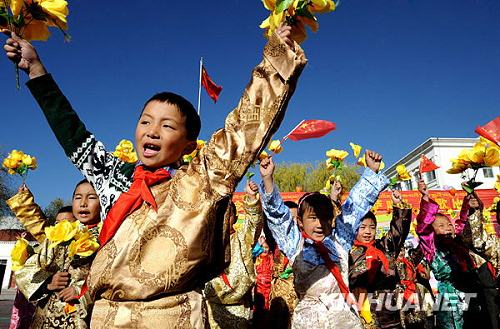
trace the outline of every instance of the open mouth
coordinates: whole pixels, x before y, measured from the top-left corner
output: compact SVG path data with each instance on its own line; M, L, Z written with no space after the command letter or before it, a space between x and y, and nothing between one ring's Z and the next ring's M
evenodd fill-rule
M78 212L79 216L79 217L84 218L88 218L90 214L90 211L84 210Z
M161 147L158 145L156 145L151 143L148 143L144 144L144 151L143 153L145 157L150 157L155 155L160 151Z

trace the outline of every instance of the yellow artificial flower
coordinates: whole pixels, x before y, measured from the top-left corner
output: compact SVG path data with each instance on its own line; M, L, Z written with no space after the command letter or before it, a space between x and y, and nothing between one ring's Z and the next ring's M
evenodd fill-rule
M72 303L66 303L64 309L65 314L69 314L73 313L77 311L76 306Z
M398 174L399 179L403 181L410 180L411 178L411 177L406 168L405 165L401 164L396 167L396 170Z
M21 162L24 156L25 155L23 151L13 150L12 150L10 154L7 156L13 160L20 162Z
M82 257L86 257L90 256L95 252L96 252L99 247L99 245L93 235L86 229L85 231L81 232L75 236L75 240L70 243L69 248L69 257L73 257L76 255Z
M205 145L207 143L203 140L197 140L197 146L195 150L189 154L185 155L183 155L183 161L186 163L188 163L192 161L192 160Z
M360 145L355 144L351 142L350 145L353 151L354 157L358 158L361 152L362 148Z
M29 23L29 24L24 26L23 29L23 38L29 41L47 41L51 34L45 21L34 20Z
M17 271L23 268L26 261L29 258L30 254L29 248L30 249L29 243L26 239L22 238L18 239L14 247L11 252L12 268L13 271Z
M480 165L484 164L484 159L486 151L486 147L482 144L481 143L477 143L472 149L468 151L468 156L471 161L475 164Z
M116 147L114 152L113 153L114 156L125 162L130 163L134 163L138 161L138 157L132 142L128 140L122 139Z
M259 161L261 161L269 157L269 156L266 151L262 151L259 156Z
M276 7L276 1L274 0L262 0L262 2L264 6L267 10L274 11Z
M32 0L36 3L41 7L44 12L50 16L50 18L56 22L56 25L62 28L58 23L61 22L65 24L67 23L67 17L69 13L68 7L68 3L64 0Z
M45 232L47 239L51 242L48 249L51 249L60 244L69 241L75 237L79 230L79 221L71 222L67 221L69 220L64 220L51 227L45 227Z
M199 151L200 150L205 146L206 142L203 140L197 140L197 148L195 148Z
M491 167L500 166L500 151L496 148L491 147L486 150L484 158L484 165L488 167Z
M336 7L334 2L331 0L312 0L311 3L311 7L310 9L311 13L326 13L334 11Z
M36 158L29 155L24 155L23 160L22 158L22 163L26 165L28 168L32 169L36 169L37 165L37 163Z
M446 171L448 172L446 173L452 174L456 174L461 173L467 169L468 169L470 165L468 164L471 162L466 161L462 158L451 159L452 165L452 167Z
M18 16L21 12L21 11L24 6L24 0L10 0L6 2L9 3L10 8L14 16ZM3 3L3 0L2 1Z
M283 148L281 144L280 140L274 140L270 143L269 150L272 152L276 154L278 154L282 152Z
M332 160L334 160L343 161L349 154L349 153L343 150L330 149L330 150L326 152L326 156Z

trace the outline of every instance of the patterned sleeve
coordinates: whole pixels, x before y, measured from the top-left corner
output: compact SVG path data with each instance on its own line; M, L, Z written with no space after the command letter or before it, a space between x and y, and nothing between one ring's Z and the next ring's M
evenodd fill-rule
M392 257L397 258L401 250L408 235L410 230L412 214L412 208L408 205L401 206L393 206L393 214L389 230L383 237L380 241L380 243L383 247L386 253L389 253Z
M478 209L468 217L468 225L471 232L472 245L476 251L493 265L497 271L500 271L500 239L494 234L490 234L485 230L484 226L483 217L481 209Z
M285 205L277 187L275 185L271 193L265 193L265 189L262 182L260 187L261 191L262 207L270 230L280 250L285 254L287 258L291 260L295 257L299 250L301 238L301 234L298 226L294 220L288 207Z
M426 201L422 198L420 206L420 210L418 215L416 219L417 221L416 232L419 237L419 246L428 262L431 263L434 257L436 251L434 241L434 233L432 225L439 210L439 207L437 203L431 199L428 201Z
M86 128L50 74L45 75L29 80L27 85L43 112L51 128L65 153L77 168L95 188L100 198L102 219L116 199L120 192L128 190L130 186L131 166L121 161L106 150L103 144L94 137Z
M272 35L264 49L264 57L261 63L253 70L251 80L245 89L237 107L227 116L224 127L213 134L209 142L191 162L190 166L202 166L207 174L211 190L223 197L233 193L237 185L249 167L277 130L284 116L288 103L294 92L297 81L306 63L306 58L301 48L296 44L293 50L283 42L277 35Z
M9 207L22 224L26 231L30 233L40 244L45 240L45 234L44 229L47 225L47 220L39 205L35 203L34 197L30 191L26 190L18 193L6 201Z
M360 179L351 190L347 199L342 206L341 214L336 218L334 235L336 239L346 251L350 250L354 241L358 229L362 219L375 203L378 197L380 192L384 190L388 184L388 179L381 173L377 174L367 167Z

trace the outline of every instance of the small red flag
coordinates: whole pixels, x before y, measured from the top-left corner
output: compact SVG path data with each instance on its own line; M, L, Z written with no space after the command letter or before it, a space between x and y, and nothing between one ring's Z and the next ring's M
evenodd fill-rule
M211 98L216 102L221 91L222 91L222 87L217 85L210 77L207 72L204 66L202 66L202 72L201 83L202 85L205 89L210 97Z
M441 167L438 166L429 159L424 155L421 155L419 171L421 172L419 173L424 173L432 171Z
M323 136L336 129L336 124L332 122L324 120L303 120L301 124L298 125L295 129L290 132L288 136L291 140L296 141L312 138L318 138Z
M498 145L500 144L500 116L497 116L495 119L486 124L487 125L477 127L475 131L476 133L485 138Z

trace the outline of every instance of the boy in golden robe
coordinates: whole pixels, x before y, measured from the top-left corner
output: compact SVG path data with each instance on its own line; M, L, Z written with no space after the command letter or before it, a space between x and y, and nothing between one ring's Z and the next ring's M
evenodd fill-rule
M306 63L305 56L299 45L290 39L291 27L281 25L265 47L263 61L253 70L251 78L236 109L228 115L224 128L215 132L209 142L188 165L178 166L182 155L191 153L195 148L200 126L200 120L193 106L181 96L171 93L159 93L146 102L136 129L136 148L140 160L138 164L127 164L112 156L105 148L86 128L41 62L34 48L27 42L12 34L4 47L8 57L29 75L28 87L42 109L50 125L66 154L76 166L95 187L100 199L104 224L99 238L101 247L92 265L87 282L89 291L95 301L91 322L91 328L123 328L127 327L158 328L167 324L183 328L204 328L206 324L206 310L201 292L205 282L222 271L228 258L229 229L223 218L233 192L246 171L279 127L299 76Z

